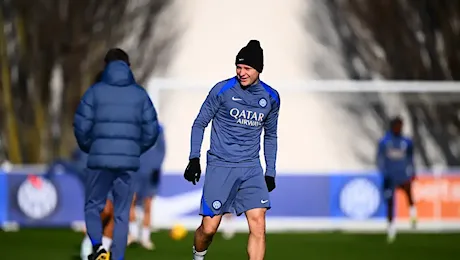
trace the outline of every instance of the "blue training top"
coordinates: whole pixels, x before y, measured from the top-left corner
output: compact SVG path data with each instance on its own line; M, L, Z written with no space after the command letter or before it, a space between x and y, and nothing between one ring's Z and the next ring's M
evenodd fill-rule
M236 167L248 167L260 165L259 153L262 130L264 130L264 150L268 176L276 176L277 132L278 119L280 104L280 98L278 92L260 80L255 84L245 89L241 87L236 77L221 81L213 87L202 105L198 115L193 124L191 136L191 150L189 158L199 158L205 127L212 121L210 149L207 153L207 161L209 165Z

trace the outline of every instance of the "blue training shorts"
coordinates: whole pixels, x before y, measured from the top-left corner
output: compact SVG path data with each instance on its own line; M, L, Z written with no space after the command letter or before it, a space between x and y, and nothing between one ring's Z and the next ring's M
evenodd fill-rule
M136 182L135 191L137 195L137 201L140 202L147 198L151 198L155 196L158 190L159 182L159 176L162 172L159 170L152 170L152 171L146 174L142 174L138 173L139 175L137 178Z
M385 199L392 199L394 198L395 190L408 183L412 181L413 175L412 173L409 174L405 173L401 173L399 174L395 174L384 177L383 194Z
M265 208L270 209L269 193L266 184L262 168L260 165L252 167L231 167L213 166L207 165L200 210L200 215L212 217L216 215L223 215L227 213L235 213L239 215L251 209L258 208Z

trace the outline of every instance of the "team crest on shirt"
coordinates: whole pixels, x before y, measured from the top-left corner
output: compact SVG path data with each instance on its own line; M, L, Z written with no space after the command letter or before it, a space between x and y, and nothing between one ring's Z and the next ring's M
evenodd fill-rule
M386 153L388 158L395 160L400 160L406 157L407 149L407 143L403 142L398 143L392 142L388 142L384 145L386 145Z
M221 208L222 204L219 200L215 200L212 204L212 206L215 210L219 210Z
M264 108L264 106L265 108L267 104L267 100L264 98L263 98L259 100L259 105Z

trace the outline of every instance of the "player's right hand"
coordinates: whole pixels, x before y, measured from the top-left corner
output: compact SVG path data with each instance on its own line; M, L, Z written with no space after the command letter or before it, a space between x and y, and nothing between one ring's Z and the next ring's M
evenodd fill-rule
M194 158L190 159L186 169L185 168L184 177L187 181L194 183L192 184L196 185L199 180L201 175L201 171L200 162L199 158Z

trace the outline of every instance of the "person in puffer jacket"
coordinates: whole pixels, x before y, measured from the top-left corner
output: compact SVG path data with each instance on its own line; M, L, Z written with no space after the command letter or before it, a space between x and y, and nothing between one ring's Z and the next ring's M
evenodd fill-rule
M90 87L83 96L74 117L74 132L78 145L83 152L88 153L87 167L89 171L86 177L85 184L86 199L85 204L85 218L87 231L92 243L94 253L90 255L89 259L123 259L126 247L129 221L129 211L133 195L133 175L139 168L141 155L155 143L159 133L159 128L156 111L146 91L136 83L131 69L128 55L122 49L110 49L106 55L104 60L106 64L101 80ZM114 199L114 207L115 227L111 251L102 247L102 226L100 215L105 206L107 195L112 190Z

